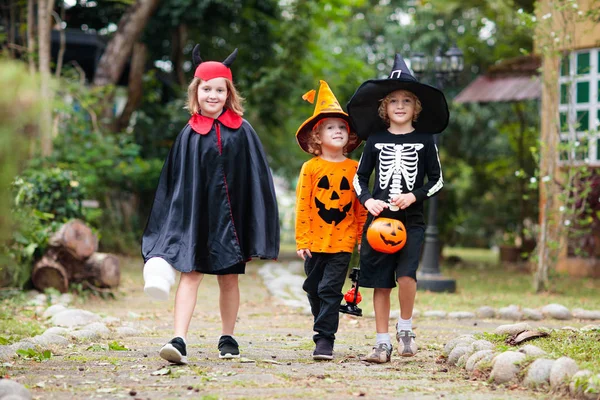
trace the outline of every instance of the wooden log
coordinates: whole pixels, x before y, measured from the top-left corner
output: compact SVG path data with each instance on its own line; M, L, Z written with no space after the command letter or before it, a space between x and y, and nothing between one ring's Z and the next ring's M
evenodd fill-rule
M80 273L73 276L73 281L88 281L93 285L100 288L114 288L118 286L120 282L120 272L119 259L114 255L106 253L95 253L87 259Z
M45 254L34 266L32 273L32 280L34 287L40 291L43 291L48 288L54 288L63 293L67 292L68 288L68 275L66 269L56 260L54 253L50 252Z
M60 229L52 235L49 241L49 246L60 248L69 253L74 259L82 261L91 256L98 249L98 240L97 236L93 234L92 230L81 220L74 219L62 225Z

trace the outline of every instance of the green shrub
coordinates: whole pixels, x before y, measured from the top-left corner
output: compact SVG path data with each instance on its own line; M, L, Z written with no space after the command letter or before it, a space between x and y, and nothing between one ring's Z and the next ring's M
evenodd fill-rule
M58 168L27 170L13 182L14 196L14 202L11 214L15 223L13 227L12 239L5 246L5 255L0 262L0 280L4 286L14 286L22 288L29 281L33 264L45 252L50 235L69 219L78 218L89 222L88 212L81 206L87 192L79 182L78 174L73 171L65 170Z
M16 178L13 186L16 190L15 203L15 208L28 208L36 210L42 213L52 214L56 219L61 221L76 218L85 219L82 204L86 194L85 188L80 184L78 175L76 172L59 168L52 168L48 169L31 169L27 170L20 176Z

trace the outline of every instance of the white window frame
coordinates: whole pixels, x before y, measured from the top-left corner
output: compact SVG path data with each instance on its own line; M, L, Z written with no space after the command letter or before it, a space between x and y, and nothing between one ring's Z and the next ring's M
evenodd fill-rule
M600 123L598 114L600 109L600 103L598 100L598 88L600 80L600 75L598 63L600 48L589 48L570 52L568 56L569 66L569 75L565 76L559 75L558 90L559 102L559 113L567 113L567 123L569 127L568 132L562 131L563 126L559 127L560 131L560 142L573 142L588 136L589 140L589 145L587 157L588 161L576 159L573 151L569 156L569 160L561 160L559 153L558 160L559 164L600 166L600 159L598 156L598 141L600 138ZM590 70L588 74L584 75L576 75L577 60L577 56L583 53L590 53ZM589 102L580 104L576 103L576 87L578 82L584 82L588 81L590 85L589 92ZM587 111L589 116L588 125L588 131L575 130L577 111ZM571 104L561 104L561 85L568 84L567 101Z

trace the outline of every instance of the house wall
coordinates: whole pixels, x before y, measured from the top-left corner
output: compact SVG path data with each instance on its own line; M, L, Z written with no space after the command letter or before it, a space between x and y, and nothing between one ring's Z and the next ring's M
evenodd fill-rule
M600 9L600 0L559 1L555 0L540 0L537 16L538 23L534 48L535 52L543 57L542 68L541 129L541 141L548 150L546 156L543 152L540 161L541 176L547 175L558 177L560 173L558 160L554 157L559 139L559 90L560 60L558 51L570 52L583 49L600 47L600 21L595 22L585 15L590 10ZM589 265L580 259L572 259L567 257L566 237L559 238L562 245L558 265L559 269L572 275L599 276L600 264ZM540 222L545 220L545 214L558 216L560 204L557 197L549 198L544 186L540 183ZM582 261L587 267L582 269ZM553 48L552 52L548 52L548 48Z

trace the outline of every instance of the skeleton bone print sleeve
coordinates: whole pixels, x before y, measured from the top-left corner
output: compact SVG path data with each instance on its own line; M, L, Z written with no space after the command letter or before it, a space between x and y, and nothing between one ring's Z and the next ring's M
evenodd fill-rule
M437 194L442 188L444 184L438 149L432 134L425 143L425 174L427 175L428 181L422 186L412 191L416 198L417 202L420 202Z

